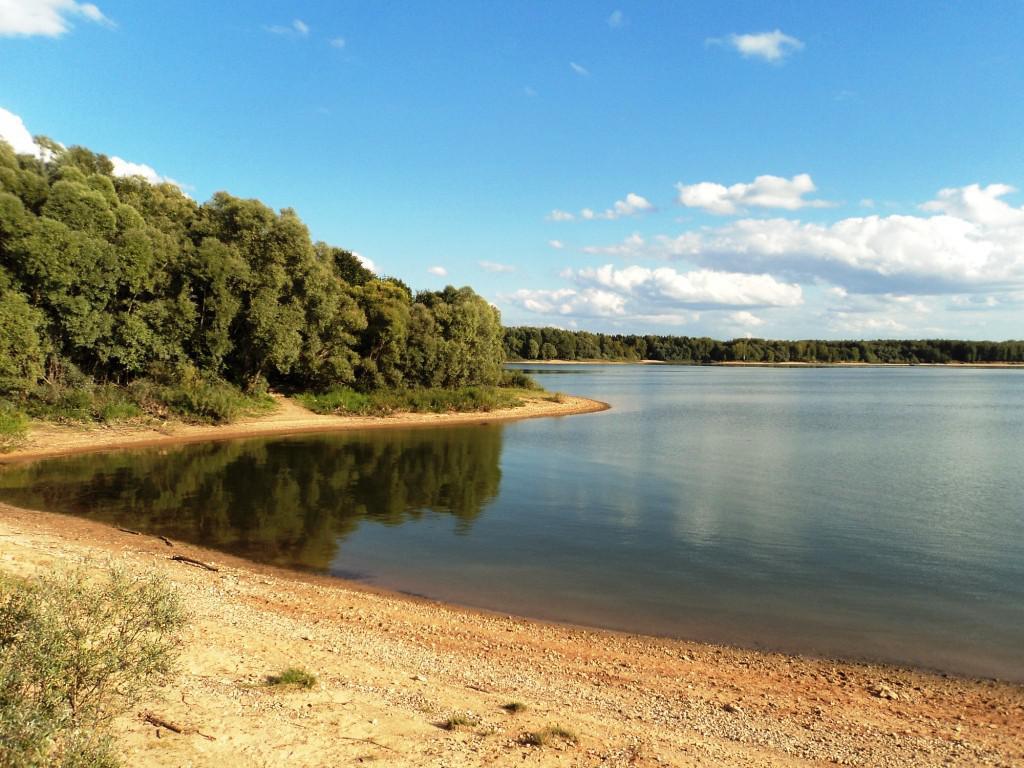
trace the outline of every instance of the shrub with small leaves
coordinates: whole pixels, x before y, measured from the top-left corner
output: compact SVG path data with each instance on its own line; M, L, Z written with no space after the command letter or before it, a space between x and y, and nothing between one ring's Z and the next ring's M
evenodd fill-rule
M178 596L155 575L135 576L111 567L101 578L91 579L82 571L48 576L33 582L0 581L0 766L59 766L63 768L109 768L117 765L107 729L112 718L133 704L173 669L179 645L178 632L185 620Z

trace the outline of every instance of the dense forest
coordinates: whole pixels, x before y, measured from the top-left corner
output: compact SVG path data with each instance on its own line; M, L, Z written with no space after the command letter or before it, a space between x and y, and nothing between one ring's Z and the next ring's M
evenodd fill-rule
M600 360L631 361L647 359L673 363L710 364L729 362L782 363L795 362L818 364L859 362L868 363L940 364L949 363L1024 363L1024 341L888 340L851 341L739 339L720 341L704 337L639 335L613 335L551 328L513 327L505 329L504 343L506 358L513 360Z
M498 311L469 288L413 292L401 280L374 275L350 252L312 239L293 209L276 212L261 203L220 192L200 205L171 183L151 184L139 177L115 177L110 159L81 147L66 148L40 137L46 159L16 154L0 140L0 399L24 407L99 386L129 391L172 392L171 400L211 398L210 392L261 393L269 386L316 393L343 385L365 392L385 388L454 388L498 383L503 372L502 328Z

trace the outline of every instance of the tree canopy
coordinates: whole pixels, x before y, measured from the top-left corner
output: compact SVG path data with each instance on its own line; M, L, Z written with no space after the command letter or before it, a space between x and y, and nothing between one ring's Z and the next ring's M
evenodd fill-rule
M201 205L170 183L151 184L139 177L115 177L110 159L81 147L63 148L53 142L46 160L16 153L0 140L0 394L29 390L41 381L53 383L84 376L98 382L126 383L141 377L208 377L247 387L268 383L312 391L343 384L365 389L381 387L448 387L497 383L504 358L499 312L469 288L414 293L400 280L374 275L351 252L313 240L294 210L275 211L258 201L219 192Z

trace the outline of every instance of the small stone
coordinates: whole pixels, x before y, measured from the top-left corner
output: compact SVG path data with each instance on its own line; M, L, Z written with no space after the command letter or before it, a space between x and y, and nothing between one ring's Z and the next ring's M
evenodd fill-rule
M742 709L738 705L731 703L725 703L722 708L726 712L734 714L742 714Z

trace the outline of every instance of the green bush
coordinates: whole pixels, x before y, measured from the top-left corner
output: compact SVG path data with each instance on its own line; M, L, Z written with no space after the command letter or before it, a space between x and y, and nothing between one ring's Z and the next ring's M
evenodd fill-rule
M28 429L28 420L26 416L9 403L5 401L0 401L0 453L12 450L23 444Z
M111 749L108 728L111 719L131 706L173 668L179 644L177 633L185 621L179 598L156 575L132 576L112 567L100 579L90 579L80 571L43 578L33 583L0 581L0 766L112 767L118 764Z
M502 388L482 386L473 386L454 389L428 388L414 389L380 390L362 393L346 388L336 388L322 394L301 394L297 399L309 409L319 414L370 415L388 415L401 412L434 413L465 412L485 412L501 408L517 407L522 405L521 392Z
M503 370L499 386L507 388L515 388L529 390L541 390L542 388L532 377L520 370Z

